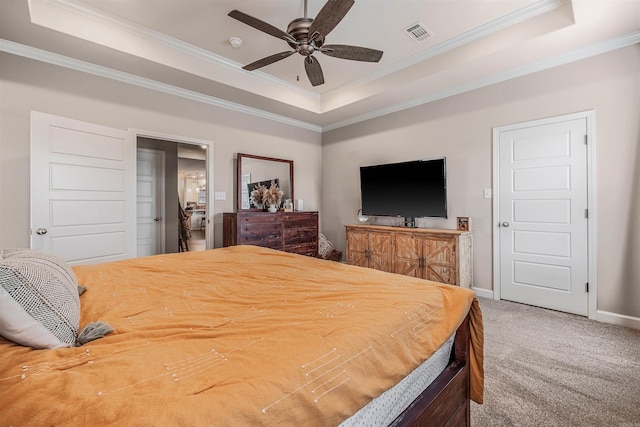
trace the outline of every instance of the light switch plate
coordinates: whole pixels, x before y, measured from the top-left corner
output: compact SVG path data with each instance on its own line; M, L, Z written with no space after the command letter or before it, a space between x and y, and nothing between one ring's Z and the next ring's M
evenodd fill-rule
M486 199L490 199L492 196L492 189L490 188L484 188L483 191L483 198Z
M226 200L226 192L215 192L215 200Z

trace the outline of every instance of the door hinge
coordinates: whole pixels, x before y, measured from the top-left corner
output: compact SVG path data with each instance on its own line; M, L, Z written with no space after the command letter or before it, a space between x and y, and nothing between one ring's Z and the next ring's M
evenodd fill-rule
M585 134L584 139L585 146L586 145L588 145L588 135Z
M585 218L589 219L587 218L589 218L588 209L585 209Z
M588 292L589 294L589 282L586 282L585 290L587 294Z

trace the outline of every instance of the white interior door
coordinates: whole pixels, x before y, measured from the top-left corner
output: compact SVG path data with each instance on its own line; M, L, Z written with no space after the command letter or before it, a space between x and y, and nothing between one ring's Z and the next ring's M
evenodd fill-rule
M587 118L579 118L571 120L533 126L527 125L499 133L499 208L498 223L500 263L500 297L504 299L587 316L588 310L587 284L588 280L587 157Z
M135 226L135 146L126 131L111 128L37 112L31 113L31 247L57 255L71 264L94 263L136 257Z
M164 206L165 152L157 150L138 148L137 153L137 256L142 257L164 253L164 229L165 219Z

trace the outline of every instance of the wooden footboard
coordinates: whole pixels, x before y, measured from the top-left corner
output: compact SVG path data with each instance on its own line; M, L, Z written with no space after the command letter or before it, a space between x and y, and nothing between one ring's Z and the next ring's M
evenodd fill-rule
M409 407L392 422L390 426L470 426L470 380L468 359L470 334L469 325L469 316L467 316L456 332L454 346L449 364L445 369L412 403Z

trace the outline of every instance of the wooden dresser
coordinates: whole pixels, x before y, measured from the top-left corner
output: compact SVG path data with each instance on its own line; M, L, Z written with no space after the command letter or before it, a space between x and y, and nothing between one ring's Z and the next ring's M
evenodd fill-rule
M242 211L235 213L223 213L223 247L248 244L316 257L318 253L318 212L303 211L295 212L283 212Z
M473 265L472 252L472 234L466 231L364 225L346 226L346 263L445 283L468 288L472 286L472 269Z

